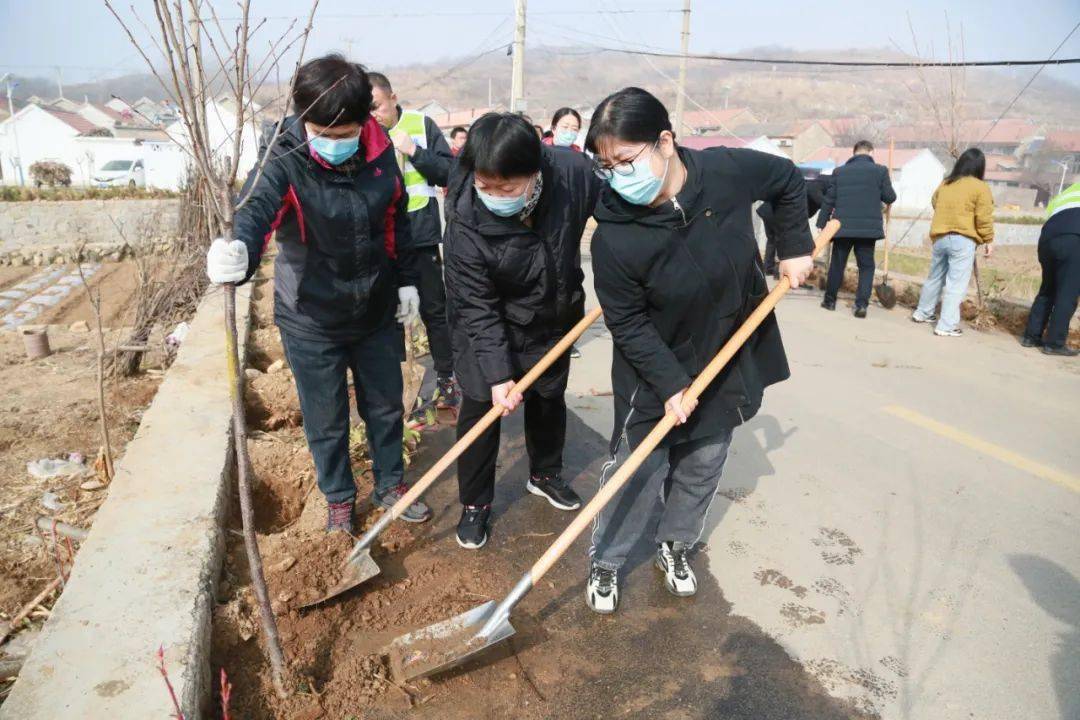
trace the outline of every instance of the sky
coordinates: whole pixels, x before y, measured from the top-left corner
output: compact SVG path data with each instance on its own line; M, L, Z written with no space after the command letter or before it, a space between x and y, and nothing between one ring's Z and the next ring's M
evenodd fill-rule
M717 0L692 1L690 52L729 52L770 45L805 50L842 50L852 48L912 47L908 16L918 36L923 54L928 56L931 45L942 60L947 46L946 11L956 40L962 24L966 59L1044 59L1080 19L1080 0L958 0L893 0L877 3L860 0L830 0L815 5L804 1L733 2ZM307 56L340 49L371 68L476 54L512 40L514 0L411 0L394 11L389 3L366 0L321 0ZM146 69L102 0L0 0L0 73L55 77L59 71L65 82L82 82ZM528 0L527 45L638 45L678 52L682 0ZM288 18L307 14L308 0L252 0L253 16L269 18L259 36L263 49L288 26ZM1080 86L1079 65L1045 69L1045 74ZM147 22L153 17L149 0L116 0L128 18L133 3ZM1059 52L1058 57L1080 57L1080 34L1078 30ZM211 0L220 17L235 15L235 2ZM1015 72L1027 77L1035 68L1022 68Z

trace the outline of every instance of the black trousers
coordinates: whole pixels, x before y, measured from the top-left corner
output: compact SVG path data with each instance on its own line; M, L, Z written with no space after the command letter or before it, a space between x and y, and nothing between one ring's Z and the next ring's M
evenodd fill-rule
M1025 335L1033 340L1043 339L1045 345L1056 348L1065 346L1070 322L1076 310L1080 293L1080 235L1067 234L1054 236L1045 240L1040 240L1038 247L1038 256L1042 269L1042 280L1040 288L1031 308Z
M531 475L549 474L556 475L562 471L562 454L565 442L567 410L564 396L545 398L532 390L525 394L524 407L524 419L526 443ZM500 441L500 421L496 421L458 458L458 480L460 502L465 505L489 505L493 502L496 464ZM458 417L457 438L462 438L492 407L492 403L478 401L463 395Z
M399 326L392 324L353 343L325 342L296 337L282 332L282 344L297 387L303 418L303 427L316 470L318 486L330 503L353 501L356 491L349 453L349 419L347 373L352 372L358 412L365 424L376 490L383 491L403 482L404 468L401 443L403 430L402 379L400 364L402 336Z
M834 303L843 280L844 272L849 255L853 249L858 269L858 284L855 300L855 308L868 308L873 285L875 265L874 254L875 240L865 239L835 238L832 242L832 252L825 293L825 300Z
M778 272L778 265L777 246L775 234L766 230L766 239L763 258L764 268L764 272L769 275Z
M446 302L442 263L438 246L419 248L416 260L420 277L418 291L420 298L420 314L427 332L435 371L438 378L446 378L453 375L453 360L446 314Z

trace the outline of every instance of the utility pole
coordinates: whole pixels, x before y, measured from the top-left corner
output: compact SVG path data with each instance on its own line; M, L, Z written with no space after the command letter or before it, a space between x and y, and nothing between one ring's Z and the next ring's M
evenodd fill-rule
M526 108L524 93L524 59L526 24L526 0L515 0L515 12L516 16L515 35L513 46L513 63L511 87L510 112L524 112Z
M493 107L493 88L492 79L489 75L488 82L488 99L487 106L489 109Z
M57 80L59 96L60 100L64 98L63 82L62 77L62 68L58 66L55 67L57 75Z
M681 136L683 127L682 123L685 106L685 92L687 65L687 57L689 44L690 22L691 0L684 0L681 39L681 55L679 67L678 85L673 127L676 136Z
M18 141L17 124L14 118L15 112L12 97L12 86L10 73L4 75L2 79L6 84L6 94L8 102L9 110L10 127L14 144L15 154L13 158L16 171L17 171L18 183L21 186L25 185L22 166L21 153Z

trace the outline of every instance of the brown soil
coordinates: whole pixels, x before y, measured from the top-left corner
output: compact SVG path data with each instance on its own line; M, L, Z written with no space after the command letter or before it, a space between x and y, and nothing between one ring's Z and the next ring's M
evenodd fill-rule
M40 268L30 266L0 266L0 290L5 290L17 284L31 275Z
M13 333L0 333L0 538L0 613L9 616L38 592L56 573L49 540L49 553L33 526L37 515L52 515L78 526L89 527L95 511L107 495L107 489L84 491L78 486L84 481L59 478L38 481L27 472L26 463L37 459L58 457L71 452L80 452L91 461L97 456L100 444L95 373L96 354L89 348L94 341L91 333L74 333L55 327L48 332L53 354L43 360L29 361L25 356L21 337ZM137 428L143 411L154 395L160 381L158 372L106 383L106 403L114 455L120 455ZM56 493L65 504L62 512L52 513L41 504L42 494L48 491Z

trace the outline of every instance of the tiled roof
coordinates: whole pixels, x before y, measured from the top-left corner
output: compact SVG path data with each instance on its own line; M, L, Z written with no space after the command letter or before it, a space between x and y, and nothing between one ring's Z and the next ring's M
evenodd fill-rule
M80 134L90 133L101 128L79 114L56 109L57 108L37 106L66 124Z

